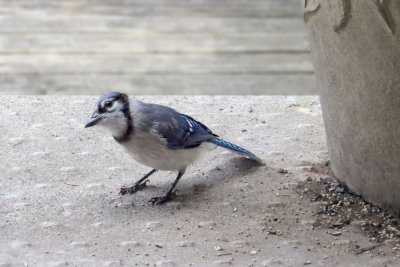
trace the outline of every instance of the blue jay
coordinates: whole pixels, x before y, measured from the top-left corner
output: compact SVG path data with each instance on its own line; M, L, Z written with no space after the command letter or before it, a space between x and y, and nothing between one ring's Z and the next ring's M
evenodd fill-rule
M178 174L172 186L164 196L153 198L149 201L155 204L161 204L173 198L175 194L174 189L188 166L196 160L203 152L219 146L241 154L262 164L262 160L249 151L238 146L221 139L203 124L197 121L190 116L178 113L174 109L161 105L146 103L137 100L131 99L125 94L117 92L112 92L99 97L92 115L84 127L91 127L95 125L102 125L110 130L116 142L123 146L133 157L137 161L152 168L150 172L129 187L122 187L120 191L122 195L128 193L132 194L144 187L148 177L158 170L178 171Z

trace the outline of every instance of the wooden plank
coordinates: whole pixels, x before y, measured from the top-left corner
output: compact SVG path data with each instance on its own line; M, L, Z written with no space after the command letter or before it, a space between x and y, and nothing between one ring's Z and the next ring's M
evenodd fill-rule
M79 74L104 73L127 74L176 74L178 73L195 74L258 73L277 73L281 72L290 73L313 73L313 67L308 54L239 54L235 55L227 54L218 55L210 54L194 54L196 55L184 54L169 55L161 54L148 54L144 55L140 54L133 55L119 54L108 54L104 55L98 54L96 55L4 55L0 57L0 73L62 73Z
M63 14L54 16L50 16L43 12L37 12L33 14L11 15L0 16L0 33L65 33L110 33L139 34L150 33L170 33L174 34L185 33L202 33L224 35L236 35L240 34L245 36L257 34L257 35L274 34L289 34L306 33L306 28L301 18L217 18L177 17L172 18L164 16L160 17L140 17L87 15L75 14Z
M110 91L117 90L132 94L209 94L213 95L222 94L242 94L291 95L295 94L300 95L317 94L315 79L314 75L310 74L302 74L240 75L125 75L95 74L91 75L39 74L0 74L1 94L102 94Z
M301 1L297 0L254 0L250 1L246 0L146 0L133 0L129 1L123 0L98 0L94 1L86 0L62 1L34 0L26 0L12 1L2 0L0 3L0 13L18 13L18 12L42 10L50 13L59 11L71 13L92 14L108 14L134 16L145 16L149 15L154 16L162 15L171 16L196 16L207 17L211 16L226 17L287 17L300 16L302 5Z
M134 94L316 94L315 83L311 64L306 53L309 49L304 25L301 19L301 3L297 0L102 0L75 0L61 1L39 0L0 0L0 86L0 93L39 94L99 94L112 90L121 90Z
M156 34L152 35L120 34L108 33L110 34L96 34L14 34L0 35L0 53L81 53L85 54L90 53L120 52L131 53L204 53L227 52L286 52L290 51L301 52L305 52L309 50L308 40L306 34L294 35L271 35L249 36L216 36L205 34Z

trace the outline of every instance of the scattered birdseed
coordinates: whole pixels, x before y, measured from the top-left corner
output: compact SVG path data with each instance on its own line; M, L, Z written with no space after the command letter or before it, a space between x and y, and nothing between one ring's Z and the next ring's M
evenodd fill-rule
M334 229L335 231L327 233L333 236L338 236L347 231L346 226L352 224L360 228L365 235L369 237L371 242L375 242L380 243L387 240L393 240L393 243L400 243L400 217L384 211L379 207L370 203L365 202L362 198L350 190L346 185L335 178L329 167L329 162L320 165L314 164L308 171L310 172L306 181L298 183L296 191L311 202L317 204L318 209L311 214L316 217L311 227L316 227L326 229Z
M289 172L285 169L281 168L279 168L277 172L282 174L286 174Z
M221 246L217 245L215 245L214 248L216 251L222 251L223 250Z
M336 236L340 236L342 233L339 231L331 233L331 235Z

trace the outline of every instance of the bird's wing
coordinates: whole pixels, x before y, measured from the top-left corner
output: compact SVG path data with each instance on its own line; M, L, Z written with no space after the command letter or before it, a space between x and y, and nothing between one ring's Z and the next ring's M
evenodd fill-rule
M169 148L186 148L195 147L199 145L204 141L208 141L216 137L217 137L210 129L200 122L187 115L179 114L180 118L179 122L179 126L181 134L180 141L176 142L173 138L169 138Z
M141 121L141 125L146 127L147 131L159 137L166 145L169 149L177 149L192 148L200 145L202 142L211 140L217 136L210 131L205 125L195 120L191 117L187 115L181 114L168 107L152 104L144 104L140 110L141 115L139 117Z

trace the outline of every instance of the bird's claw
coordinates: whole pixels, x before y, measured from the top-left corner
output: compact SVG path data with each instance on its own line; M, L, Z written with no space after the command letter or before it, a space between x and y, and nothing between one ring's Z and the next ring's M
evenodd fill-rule
M145 182L140 184L135 184L131 186L128 187L124 186L121 187L120 190L119 194L122 195L128 194L126 193L132 194L138 191L140 191L145 187L146 187L148 181Z
M173 192L161 197L154 197L149 200L149 202L151 202L153 206L156 205L164 204L164 203L169 201L175 198L176 194L177 193Z

